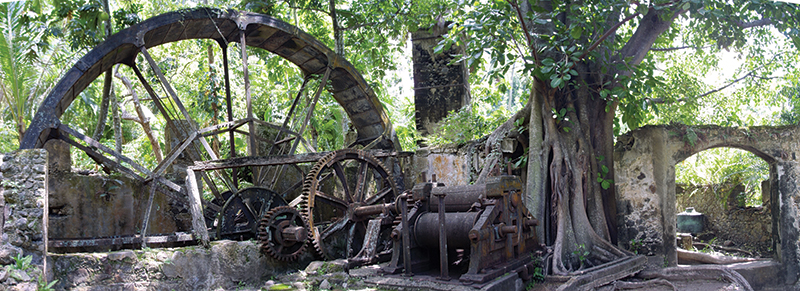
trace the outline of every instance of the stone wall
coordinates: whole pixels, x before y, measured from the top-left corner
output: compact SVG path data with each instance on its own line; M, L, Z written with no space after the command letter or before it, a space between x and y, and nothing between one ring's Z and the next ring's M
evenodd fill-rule
M695 211L705 214L705 234L699 235L701 239L707 241L716 237L716 244L722 244L729 241L734 247L754 252L754 256L767 257L774 256L772 244L772 218L770 206L740 207L729 200L735 200L735 195L728 195L733 192L741 191L739 186L724 184L726 185L707 185L703 186L685 185L678 186L676 190L676 212L682 212L687 207L694 207Z
M438 127L438 123L452 111L456 111L470 104L470 99L468 77L468 71L463 62L452 64L450 63L456 60L456 55L463 54L464 48L454 45L448 50L435 54L434 49L448 29L445 23L441 23L430 29L420 29L412 34L412 56L414 64L415 115L417 130L424 136L432 132Z
M192 290L258 290L267 281L279 275L300 269L312 259L309 251L295 263L280 262L260 252L260 245L254 241L235 241L223 240L210 243L211 247L207 249L199 246L175 248L132 250L128 250L106 253L75 253L50 256L51 271L57 280L56 289L86 290Z
M2 233L0 240L0 285L12 290L35 290L37 283L44 275L45 266L46 240L47 226L42 222L47 220L47 213L43 210L47 208L46 190L47 170L47 152L41 148L36 150L20 150L0 156L0 214L0 222ZM29 261L22 259L27 257Z
M61 140L49 140L44 146L48 154L48 199L50 239L69 239L129 236L140 233L148 204L149 188L141 182L124 175L103 175L92 171L72 170L70 146ZM147 232L149 234L173 233L190 229L191 216L185 202L158 192L153 199L153 204ZM108 251L108 247L99 247L91 250Z
M666 187L665 175L659 166L664 162L658 157L647 153L658 151L658 147L663 144L662 136L654 134L646 141L640 139L635 142L625 146L626 152L631 152L636 154L627 154L615 158L615 182L617 197L617 219L619 244L628 250L636 249L641 254L652 256L657 255L667 255L670 239L664 234L669 232L664 227L676 223L666 224L663 218L661 205L669 203L661 200L665 197L657 191Z
M466 146L460 147L452 145L434 148L424 148L417 151L413 159L413 172L419 174L424 174L427 180L432 180L432 175L436 175L436 181L449 186L460 185L467 185L474 180L480 170L483 160L476 144L471 144ZM414 186L412 183L409 188Z
M770 166L769 193L769 206L772 216L772 237L775 253L783 268L783 276L788 284L794 284L800 277L800 202L800 182L800 169L797 150L800 146L800 128L795 126L783 127L758 127L736 128L713 126L690 126L674 124L642 127L617 138L614 157L615 167L615 186L617 210L618 242L621 246L630 248L633 242L642 242L647 254L662 256L668 265L677 264L676 219L675 164L706 149L721 147L739 148L751 152L766 161Z

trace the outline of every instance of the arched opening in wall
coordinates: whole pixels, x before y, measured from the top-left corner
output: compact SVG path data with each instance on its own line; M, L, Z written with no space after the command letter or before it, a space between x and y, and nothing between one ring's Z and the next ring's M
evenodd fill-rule
M677 164L675 170L676 215L678 256L678 264L719 263L712 258L719 257L725 261L737 258L771 258L775 256L773 237L774 224L770 204L771 191L774 187L771 183L770 166L768 162L750 151L733 148L712 148L693 155Z

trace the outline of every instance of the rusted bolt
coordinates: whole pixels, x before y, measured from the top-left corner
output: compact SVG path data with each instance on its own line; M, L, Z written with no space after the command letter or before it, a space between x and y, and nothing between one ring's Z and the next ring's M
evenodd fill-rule
M477 241L479 239L479 235L478 231L474 230L470 230L468 235L469 239L473 241Z

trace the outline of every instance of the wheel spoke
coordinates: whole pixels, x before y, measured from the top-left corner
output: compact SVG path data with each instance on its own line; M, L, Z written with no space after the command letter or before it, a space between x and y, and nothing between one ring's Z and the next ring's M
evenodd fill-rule
M333 169L336 174L342 185L342 187L345 193L345 197L344 197L348 204L354 202L350 187L346 177L344 169L338 161L336 161L332 166Z
M392 188L390 187L386 187L375 195L367 199L364 204L369 205L373 205L379 201L377 200L383 199L388 193L392 192Z
M240 37L241 57L244 82L244 86L247 118L251 120L248 124L249 128L248 142L250 143L249 152L250 156L256 156L256 142L255 138L256 132L254 122L252 121L253 115L252 102L248 64L248 56L247 51L245 30L241 28L239 33ZM259 176L259 169L254 167L253 170L255 176Z
M332 196L318 192L315 195L315 200L320 197L319 202L325 203L329 205L336 206L341 209L347 209L348 207L348 202L338 198L339 197Z
M353 244L353 240L355 236L355 230L357 223L353 223L350 227L348 231L348 234L346 248L345 250L346 254L346 258L350 258L352 257L352 253L351 252Z
M328 238L327 237L336 232L340 230L350 222L349 218L344 217L346 218L340 220L336 222L332 225L326 228L321 232L320 236L320 240L324 240Z
M145 47L140 48L142 53L147 60L149 64L159 77L162 83L170 94L178 107L183 111L184 117L189 121L190 129L187 129L175 123L172 116L165 108L152 87L143 75L137 66L133 65L131 67L138 78L166 120L169 127L176 133L180 133L186 135L190 132L198 132L197 127L193 119L191 119L169 83L167 81ZM236 177L232 180L223 172L219 171L215 171L216 175L231 189L234 190L238 188ZM203 136L199 136L199 140L212 159L217 159L215 154ZM196 148L195 151L186 151L193 160L198 161L203 159ZM156 169L170 165L162 161Z
M180 132L171 115L166 109L161 101L160 97L156 94L153 88L143 75L138 66L132 65L131 67L138 79L145 89L146 91L153 101L158 110L159 110L166 121L169 128L171 128L175 132Z
M232 101L231 92L229 66L228 57L227 44L220 42L223 59L224 81L225 85L226 105L228 123L233 121ZM234 142L235 138L233 128L227 132L229 132L230 158L236 157L236 147ZM238 189L238 168L234 167L231 174L232 178L233 185Z
M109 154L122 161L127 163L135 169L139 171L145 175L151 176L153 174L151 172L142 166L132 160L117 152L96 141L89 137L84 135L77 131L62 123L58 124L58 129L83 141L90 146L97 148Z
M308 107L308 110L304 121L301 126L301 128L298 132L298 136L302 136L310 120L313 115L314 109L319 98L326 85L331 73L331 67L327 67L326 71L321 80L320 85L318 89L315 94L314 98L312 102ZM294 154L297 147L301 139L296 139L293 143L289 153L287 154Z
M367 161L361 161L359 167L357 179L356 184L356 193L355 197L356 201L360 202L364 200L365 194L367 177L367 173L369 168Z
M180 101L171 84L166 78L152 57L143 45L140 50L150 66L158 77L165 89L172 99L176 106L180 111L183 116L188 122L190 131L185 131L181 133L185 135L191 132L197 132L198 128L196 122L191 117L181 101ZM214 160L218 159L215 153L203 136L198 139L211 159Z

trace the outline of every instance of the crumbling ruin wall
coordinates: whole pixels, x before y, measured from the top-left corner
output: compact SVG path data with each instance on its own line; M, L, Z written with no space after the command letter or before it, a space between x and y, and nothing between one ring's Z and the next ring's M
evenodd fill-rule
M267 281L281 274L300 269L312 259L312 255L307 253L296 262L288 263L278 261L260 251L260 244L255 241L238 241L223 240L212 242L208 249L199 246L155 249L125 250L106 253L89 253L55 254L50 255L53 277L59 280L55 285L55 289L100 290L177 290L175 291L258 289Z
M772 223L771 206L742 207L736 203L736 194L745 190L741 184L737 185L725 184L720 185L679 185L676 189L676 212L682 212L687 207L691 207L705 216L704 233L697 236L702 240L707 241L714 239L716 244L722 245L729 241L730 246L754 252L753 256L772 257ZM768 197L769 193L768 185L762 189Z
M46 253L48 227L46 223L48 204L48 153L43 149L22 150L0 155L0 217L0 290L36 290L40 279L49 281L58 280L55 284L55 289L114 290L140 289L157 290L206 290L219 289L230 290L245 286L258 286L272 277L296 269L311 260L311 255L307 254L295 263L280 262L260 252L260 245L254 241L235 242L226 240L215 242L207 249L197 246L183 248L130 250L107 253L84 253L58 254ZM17 263L16 258L30 257L30 263ZM53 162L65 161L56 157Z
M800 203L800 183L800 167L797 160L798 138L800 134L797 127L765 127L733 128L714 126L663 125L643 127L618 137L615 147L615 184L617 208L618 242L622 247L630 247L635 242L641 242L648 254L662 256L669 265L676 265L677 259L675 236L676 232L675 164L703 150L718 147L729 147L747 150L765 160L770 166L770 188L769 197L773 223L772 232L776 253L784 268L783 276L787 283L794 283L800 276Z
M128 236L140 234L148 205L149 187L125 175L104 175L90 171L72 169L70 146L61 140L49 140L44 147L48 154L48 185L50 190L48 194L50 239L71 239ZM190 230L191 216L185 203L171 197L159 194L153 196L153 204L147 230L147 234L157 234L171 233ZM108 247L99 247L92 250L109 251Z
M413 161L413 172L419 175L425 175L424 180L431 180L433 175L436 175L436 181L449 186L462 185L467 185L475 179L483 164L483 159L476 142L468 145L460 147L454 145L424 148L417 151L414 156ZM417 179L420 177L413 177Z
M453 45L448 50L437 53L433 50L448 31L446 24L442 23L429 29L420 29L412 34L412 48L415 100L415 117L417 130L421 135L425 136L434 132L444 118L452 111L457 111L469 105L470 101L469 84L468 79L469 75L466 65L462 62L452 63L457 59L457 55L463 54L464 47Z
M0 239L0 286L4 286L10 290L35 290L39 279L44 277L47 227L44 222L47 218L47 213L43 210L47 208L46 190L47 170L47 152L41 148L36 150L21 150L5 154L0 154L0 210L0 228L2 232Z
M473 184L485 166L486 154L484 140L477 140L459 145L453 144L424 148L417 151L412 158L412 173L418 175L424 175L427 181L431 180L433 175L436 175L436 181L449 186ZM526 166L522 164L518 165L506 163L510 160L514 160L523 153L522 147L516 139L506 139L501 142L501 150L504 160L496 165L490 176L508 174L510 166L512 175L517 175L525 182ZM407 182L407 188L411 188L419 180L418 176Z

